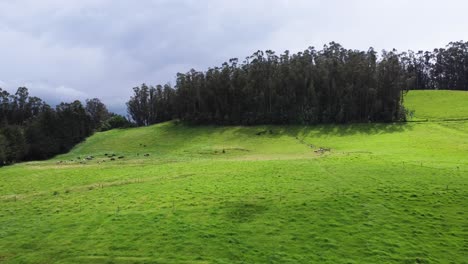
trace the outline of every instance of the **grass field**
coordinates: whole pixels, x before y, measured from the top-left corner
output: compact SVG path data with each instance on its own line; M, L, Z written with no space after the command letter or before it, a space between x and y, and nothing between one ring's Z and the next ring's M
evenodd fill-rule
M143 128L116 130L95 134L70 152L48 161L24 163L0 169L0 263L468 263L468 92L418 91L408 93L406 107L414 111L414 122L389 124L324 125L320 126L190 127L171 122Z
M443 90L434 90L430 91L424 90L418 91L410 91L405 97L406 106L411 110L415 110L414 120L437 120L448 121L468 119L468 116L466 112L468 101L468 93L465 91Z

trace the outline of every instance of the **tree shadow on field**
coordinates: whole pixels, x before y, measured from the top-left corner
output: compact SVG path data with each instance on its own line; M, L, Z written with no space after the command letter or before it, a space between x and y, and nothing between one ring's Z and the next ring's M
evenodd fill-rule
M295 131L291 132L296 135L299 134L306 135L311 133L315 133L328 135L335 136L349 136L357 134L373 135L378 134L386 134L401 133L413 129L413 125L406 123L401 122L397 123L370 123L366 124L362 123L350 124L331 124L312 126L308 126L302 127Z
M401 133L415 129L414 128L414 124L406 123L400 122L402 123L374 123L364 124L360 123L352 124L335 124L313 125L304 126L292 125L266 125L247 127L249 126L235 127L220 127L221 130L217 129L215 130L219 133L227 129L235 129L234 132L239 135L261 136L275 137L288 136L295 137L311 135L338 136L350 136L358 134L371 135L384 134Z
M166 132L180 139L185 139L185 145L187 139L191 140L216 138L225 135L227 140L229 137L244 138L260 138L264 137L273 138L277 138L285 136L295 137L297 138L311 135L318 136L338 136L367 135L402 133L414 129L414 124L403 122L397 122L393 123L365 123L343 124L298 125L267 125L245 126L232 126L200 125L176 124L166 127Z

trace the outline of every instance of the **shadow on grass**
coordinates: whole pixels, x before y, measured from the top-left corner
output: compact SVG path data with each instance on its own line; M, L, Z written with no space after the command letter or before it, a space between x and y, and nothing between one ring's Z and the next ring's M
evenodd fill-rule
M402 123L373 123L365 124L361 123L351 124L330 124L305 126L293 125L269 125L247 126L217 126L213 125L207 126L205 125L201 126L181 124L175 124L167 126L168 133L188 138L201 135L211 137L209 136L220 135L227 133L237 135L257 137L265 136L272 137L278 137L286 135L293 137L302 136L310 134L320 134L334 136L349 136L357 134L365 134L370 135L379 134L400 133L411 130L415 127L413 124L401 122Z
M299 134L306 135L311 133L315 133L333 136L349 136L357 134L375 135L376 134L385 134L400 133L411 130L413 129L413 125L406 123L370 123L368 124L338 124L332 124L312 126L307 126L299 128L293 129L296 131L291 131L294 136Z
M227 218L234 222L243 223L253 221L257 216L262 214L268 209L266 206L260 205L253 203L234 202L230 203L226 203L225 206L226 214Z

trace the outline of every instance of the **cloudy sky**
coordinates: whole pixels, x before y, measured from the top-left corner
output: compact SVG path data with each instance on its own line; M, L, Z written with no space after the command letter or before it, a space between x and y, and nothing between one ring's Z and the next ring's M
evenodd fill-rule
M19 86L27 86L31 94L42 98L52 104L63 101L98 97L114 111L125 114L125 104L131 93L131 88L142 83L152 84L173 82L176 72L185 72L193 68L203 70L208 67L218 65L232 57L243 58L257 50L271 49L280 52L285 50L298 51L311 46L320 47L333 40L351 49L366 49L371 46L378 50L396 48L400 50L431 50L436 47L444 47L449 41L463 40L468 41L468 1L464 0L292 0L140 0L0 0L0 87L12 92Z

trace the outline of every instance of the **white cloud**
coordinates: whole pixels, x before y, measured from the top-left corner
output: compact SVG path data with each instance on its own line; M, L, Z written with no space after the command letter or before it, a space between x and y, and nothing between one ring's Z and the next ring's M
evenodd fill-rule
M79 99L87 96L87 94L78 90L68 87L63 86L59 86L54 89L57 94L60 95L68 97L72 97L77 98Z
M57 104L64 101L69 101L77 99L82 101L91 96L87 93L74 88L63 85L58 85L53 83L43 82L32 82L26 81L28 82L17 82L15 86L19 87L23 86L28 87L33 87L29 93L33 96L37 96L43 99L45 98L49 99L46 101L51 104Z

